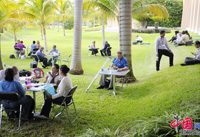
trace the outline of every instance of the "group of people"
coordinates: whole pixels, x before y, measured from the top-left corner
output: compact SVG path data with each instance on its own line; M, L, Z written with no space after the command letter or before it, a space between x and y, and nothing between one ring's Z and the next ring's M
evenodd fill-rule
M18 94L20 98L20 102L11 101L7 100L8 101L2 101L4 107L7 108L19 108L19 105L22 104L22 120L27 120L31 119L33 116L32 110L33 112L35 105L34 99L30 96L29 95L25 95L26 93L26 87L23 87L19 80L18 74L18 70L16 66L11 67L13 68L8 68L5 70L1 70L0 73L0 92L7 93L18 93ZM47 93L49 95L45 95L44 101L44 105L43 106L40 114L35 115L35 117L47 119L49 115L51 108L52 103L61 104L66 96L67 96L69 92L72 87L72 81L70 77L68 75L69 70L70 70L66 65L62 65L60 68L59 65L55 64L52 68L51 71L47 72L44 82L44 83L48 83L55 84L55 88L56 94L54 95ZM19 111L16 113L12 111L8 111L10 112L6 112L9 118L19 117L18 116ZM67 98L65 103L69 103L71 100L71 98Z
M107 56L109 55L107 55L108 53L107 54L108 48L110 48L110 45L107 40L106 42L105 40L104 48L100 50L101 56L104 56L102 57ZM96 48L95 43L96 45L96 41L93 41L91 45L88 46L90 52L91 51L92 51L92 55L96 56L97 52L98 54L98 49L100 48Z
M40 51L40 48L41 46L39 41L38 40L36 45L36 41L33 41L33 42L30 47L31 47L30 53L27 55L30 56L33 54L35 54L39 49Z
M165 37L165 32L163 29L160 33L160 37L157 38L155 42L155 50L157 58L156 63L156 70L159 71L160 69L160 62L163 54L164 55L169 57L169 65L172 66L173 66L174 54L170 48L168 44L167 39ZM197 53L192 52L192 53L194 56L194 58L188 57L186 57L185 62L182 64L180 65L183 66L197 64L199 64L200 62L200 42L198 41L195 42L195 46L198 50ZM187 33L186 35L183 35L186 36L187 35L189 37Z
M174 36L168 41L170 42L174 42L175 45L180 46L187 45L188 42L192 42L192 38L187 30L186 31L178 32L180 31L175 31L175 36Z
M34 60L38 61L43 62L42 68L43 66L43 68L47 68L47 67L52 65L52 60L54 60L53 63L53 65L56 64L57 60L58 60L58 56L62 55L61 54L57 48L56 49L56 45L53 45L53 49L49 51L48 55L49 55L53 56L48 59L44 56L48 56L44 53L44 47L40 47L40 49L35 53L39 59L39 61L37 58Z

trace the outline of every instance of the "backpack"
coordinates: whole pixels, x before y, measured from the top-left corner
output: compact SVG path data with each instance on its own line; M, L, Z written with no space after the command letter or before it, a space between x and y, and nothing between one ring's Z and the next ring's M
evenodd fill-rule
M106 79L105 84L105 86L103 87L108 88L110 84L110 80L108 79Z
M44 77L44 71L42 69L38 68L34 68L32 71L32 75L33 75L37 78L35 79L42 78Z
M9 58L14 59L15 57L14 53L13 55L12 53Z
M24 69L19 71L19 75L20 77L25 76L31 76L31 72L27 70Z
M37 68L37 64L39 64L35 61L34 61L30 64L30 68Z

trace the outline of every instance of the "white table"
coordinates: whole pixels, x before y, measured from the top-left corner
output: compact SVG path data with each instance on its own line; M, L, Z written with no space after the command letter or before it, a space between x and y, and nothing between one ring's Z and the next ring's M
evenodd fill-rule
M36 95L35 97L36 92L40 92L44 90L44 86L48 84L44 83L39 83L37 84L31 83L31 88L26 89L26 91L32 91L33 93L33 98L35 102L36 105ZM35 104L34 113L37 112L35 111L36 107L36 106ZM26 87L26 85L24 84L21 85L24 87ZM41 85L37 87L34 87L38 85ZM55 85L54 83L53 85Z
M107 69L100 70L98 73L102 75L102 74L106 75L110 75L113 76L113 92L111 92L115 95L113 96L116 96L115 87L115 77L118 76L124 76L131 70L120 71L122 72L117 72L117 70L111 69L105 68Z
M27 76L29 77L19 77L20 82L25 82L27 78L28 79L32 79L32 76Z
M54 57L58 57L58 59L60 55L61 57L61 54L48 54L47 56L51 58L52 58L52 67L55 62L54 61Z

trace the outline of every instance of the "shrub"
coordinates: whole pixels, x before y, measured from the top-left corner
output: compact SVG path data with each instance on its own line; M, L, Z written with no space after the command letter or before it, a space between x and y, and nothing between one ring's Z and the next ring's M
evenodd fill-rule
M132 29L132 32L137 33L158 33L162 30L164 30L162 29L144 29L140 28L138 29ZM167 33L171 33L171 30L167 29L164 29L166 32Z

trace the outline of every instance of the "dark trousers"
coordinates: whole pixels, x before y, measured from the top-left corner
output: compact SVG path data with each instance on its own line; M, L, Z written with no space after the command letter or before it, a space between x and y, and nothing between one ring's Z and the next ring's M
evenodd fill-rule
M28 95L24 95L23 98L22 96L20 102L12 102L8 103L5 101L4 100L3 104L5 108L11 108L9 109L15 108L19 108L20 104L22 104L22 117L27 118L31 118L32 116L32 112L35 106L35 103L32 97ZM13 113L14 112L8 112L9 115Z
M52 99L47 99L49 98L46 99L42 109L40 115L45 115L43 116L49 117L49 114L51 110L52 104L52 103L60 105L63 101L65 97L58 97L60 98ZM66 103L69 103L71 100L71 98L67 98L66 101Z
M199 64L200 62L200 60L198 60L195 58L190 57L186 57L184 64L189 65Z
M106 50L102 49L101 51L100 49L101 55L102 56L106 56Z
M48 59L44 57L39 59L41 60L39 61L43 62L43 64L46 68L48 65L47 60Z
M91 52L92 50L92 55L96 55L98 53L98 49L90 49Z
M173 53L172 53L169 51L165 49L158 49L158 57L156 63L156 69L157 71L160 70L160 62L163 54L164 55L169 57L169 62L170 66L173 66L173 57L174 57Z

